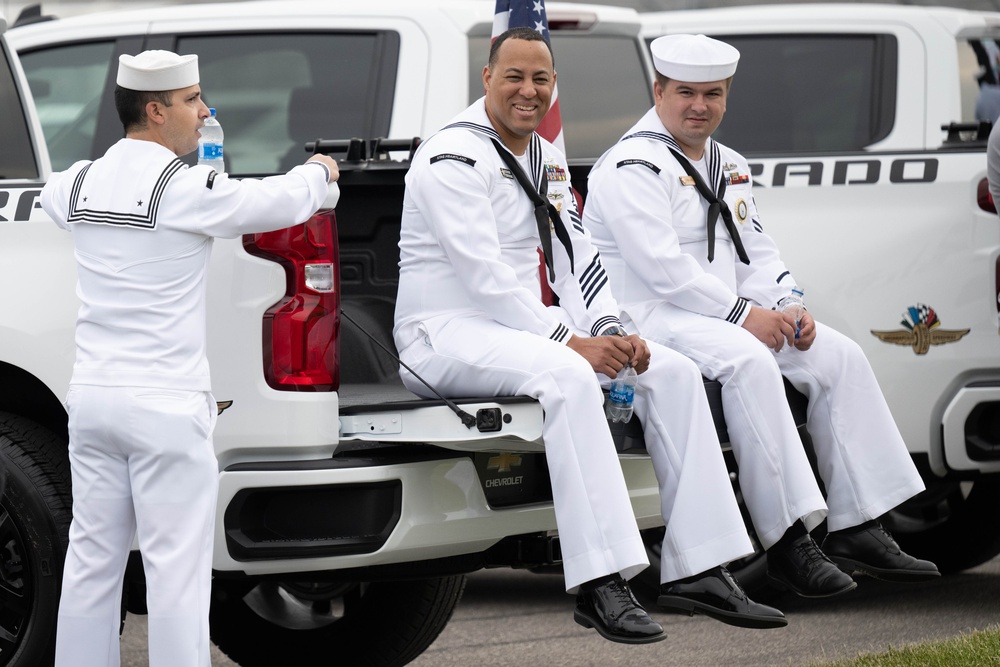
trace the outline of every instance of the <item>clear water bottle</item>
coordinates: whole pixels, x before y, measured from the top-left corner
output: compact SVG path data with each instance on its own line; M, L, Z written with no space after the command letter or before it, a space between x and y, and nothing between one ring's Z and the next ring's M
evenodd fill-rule
M220 174L225 172L224 155L224 132L216 117L216 108L209 108L211 116L205 120L205 125L200 131L200 135L198 146L198 165L208 165Z
M612 381L606 406L606 417L614 422L628 422L633 414L634 393L638 378L637 373L629 362L619 373L616 378Z
M798 339L800 332L800 324L801 318L805 311L803 298L804 292L796 286L792 290L791 294L779 303L779 311L790 314L794 317L796 329L795 338Z

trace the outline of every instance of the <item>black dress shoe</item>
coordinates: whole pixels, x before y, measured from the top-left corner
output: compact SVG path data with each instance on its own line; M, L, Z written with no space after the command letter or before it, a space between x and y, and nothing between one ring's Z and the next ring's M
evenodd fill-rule
M929 561L915 558L903 552L891 535L881 525L877 524L865 530L853 533L847 533L840 531L828 534L823 543L823 549L834 563L847 573L861 572L882 580L900 582L927 581L941 576L935 564Z
M840 570L819 548L810 535L807 534L792 541L788 547L783 549L772 548L767 554L768 566L768 579L779 588L790 590L802 597L811 598L823 598L835 596L852 590L858 586L851 577Z
M664 640L667 636L662 627L650 618L643 608L638 604L626 582L617 576L614 580L587 590L581 589L577 596L574 620L583 627L595 629L602 637L616 642L634 644L652 643Z
M699 613L734 626L759 629L783 627L788 623L782 612L774 608L751 601L728 570L720 565L700 575L662 585L657 603L668 612L692 615Z

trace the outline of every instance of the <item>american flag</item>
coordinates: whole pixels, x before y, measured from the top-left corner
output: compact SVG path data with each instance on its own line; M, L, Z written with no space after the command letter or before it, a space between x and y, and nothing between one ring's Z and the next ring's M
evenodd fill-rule
M551 45L544 0L497 0L493 24L492 37L494 39L510 28L521 27L530 27L541 33L547 42ZM537 129L538 134L553 144L565 155L565 149L559 104L558 85L553 92L550 109Z

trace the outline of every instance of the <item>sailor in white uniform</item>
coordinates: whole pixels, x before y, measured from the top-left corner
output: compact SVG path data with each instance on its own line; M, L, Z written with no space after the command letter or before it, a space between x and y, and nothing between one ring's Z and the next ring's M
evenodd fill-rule
M555 76L548 46L535 31L516 28L497 39L483 75L486 95L420 146L407 173L400 245L400 274L394 335L403 362L445 396L526 395L537 398L544 409L543 432L568 592L579 591L576 620L615 641L653 641L662 631L646 632L647 620L622 628L614 619L635 605L624 581L648 565L603 409L602 389L631 358L640 374L634 403L659 482L665 524L661 578L665 583L694 575L709 581L718 605L699 608L676 591L676 604L740 625L775 627L786 624L779 611L749 601L724 569L717 567L752 551L724 464L699 372L684 356L625 334L598 255L581 225L563 154L533 132L549 107ZM546 308L541 299L538 249L541 244L547 264L543 270L561 305ZM432 395L405 367L401 372L405 385L417 394Z
M651 48L656 69L655 106L598 160L590 175L584 224L602 255L613 292L623 308L625 325L692 358L706 377L720 380L727 423L740 471L740 484L758 536L769 553L769 573L775 581L805 596L818 597L846 592L857 585L825 558L807 533L826 517L830 533L823 547L847 573L858 569L889 579L917 580L938 575L935 565L906 556L877 522L879 516L924 489L863 352L853 341L804 314L797 337L794 318L777 310L796 284L771 238L764 233L753 201L751 172L743 156L709 138L719 124L740 53L730 45L701 35L670 35L653 41ZM826 493L825 505L784 398L782 375L809 398L807 419Z
M149 51L120 58L115 97L126 135L99 160L78 162L65 172L53 174L41 193L42 206L57 224L73 233L81 304L76 327L76 358L67 401L73 493L73 514L57 626L56 663L59 667L119 666L119 633L123 572L136 533L146 573L149 619L149 663L151 667L210 666L209 613L214 522L219 473L211 439L218 409L211 393L206 347L206 270L214 236L230 238L287 227L308 220L328 196L328 182L338 179L336 162L321 155L279 177L235 182L203 165L189 168L177 158L197 148L199 132L210 112L201 100L197 56Z

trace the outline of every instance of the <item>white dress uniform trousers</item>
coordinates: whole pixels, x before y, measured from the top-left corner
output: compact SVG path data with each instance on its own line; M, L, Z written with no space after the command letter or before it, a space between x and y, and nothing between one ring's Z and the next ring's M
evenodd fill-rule
M81 306L76 327L76 358L67 399L74 512L64 573L56 640L56 667L116 667L119 663L118 632L123 571L133 538L137 533L146 575L149 613L149 663L151 667L210 667L208 617L218 471L212 443L217 408L212 397L206 347L206 270L214 237L231 237L290 226L310 218L328 194L326 166L317 163L296 167L289 174L260 180L233 181L205 167L187 168L169 149L152 142L125 138L118 142L101 159L76 163L67 171L52 175L42 192L42 205L58 225L73 232Z
M211 393L189 390L72 385L68 397L71 466L74 497L69 553L65 564L64 585L67 590L59 608L57 665L118 665L122 579L125 563L137 529L147 580L150 665L210 667L208 652L212 546L218 479L218 472L211 434L218 411Z
M708 262L707 219L708 205L674 155L679 149L653 109L598 161L590 175L585 223L602 255L614 294L641 334L691 357L706 376L721 381L727 424L739 465L741 487L762 545L769 548L797 518L811 530L827 512L791 418L781 380L782 373L809 398L807 427L815 447L829 507L828 529L843 529L877 517L923 489L923 484L907 452L873 374L860 348L846 337L818 323L816 340L809 351L787 350L776 354L741 327L752 305L774 308L795 283L772 240L763 231L754 205L749 167L741 155L709 139L703 160L693 163L708 183L726 182L725 198L751 264L742 264L721 218L717 223L714 261Z
M587 337L619 322L617 305L608 293L603 268L578 220L563 157L549 144L536 137L523 161L527 173L547 178L548 199L559 208L572 237L574 264L554 238L556 279L550 284L560 297L560 307L545 307L540 300L537 228L532 207L489 140L495 136L480 99L453 124L421 145L408 174L401 238L400 287L397 302L395 338L403 361L441 392L448 396L527 395L538 399L545 412L543 432L563 556L567 591L573 591L582 583L617 571L628 579L648 564L604 413L600 384L587 360L564 344L573 333ZM699 373L687 359L653 344L650 369L640 376L635 405L660 485L663 514L667 528L660 578L668 582L748 554L752 549L729 483ZM404 369L401 376L412 391L426 395L428 391Z

